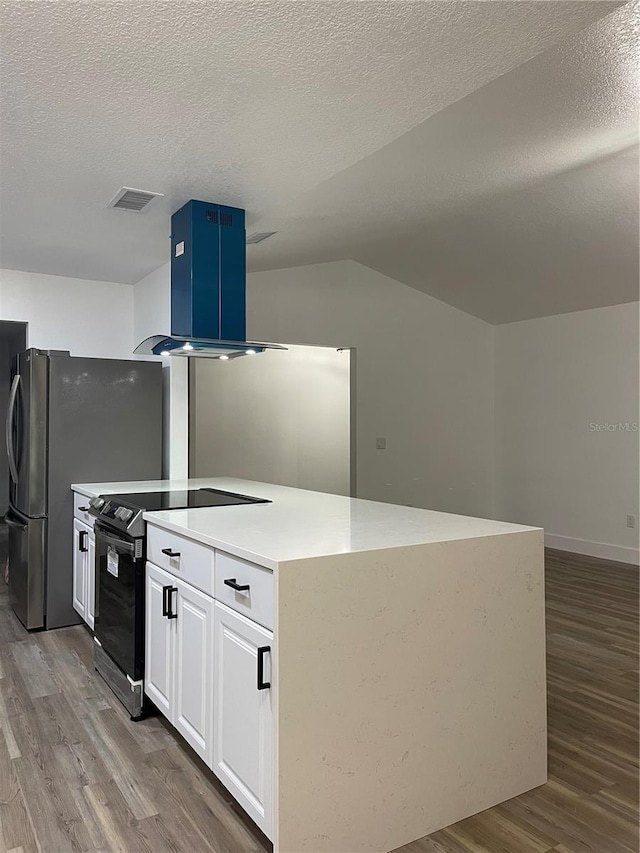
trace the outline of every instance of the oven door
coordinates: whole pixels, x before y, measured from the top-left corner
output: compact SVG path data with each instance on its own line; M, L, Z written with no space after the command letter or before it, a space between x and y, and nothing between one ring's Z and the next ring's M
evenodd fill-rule
M144 552L142 539L133 539L118 533L96 522L95 527L96 575L96 606L94 632L104 650L123 672L135 681L142 679L144 672Z

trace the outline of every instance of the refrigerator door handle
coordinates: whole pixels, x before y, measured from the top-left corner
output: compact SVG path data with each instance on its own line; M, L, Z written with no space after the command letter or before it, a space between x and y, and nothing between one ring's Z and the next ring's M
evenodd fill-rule
M16 374L13 380L10 392L6 424L6 445L11 478L16 485L18 482L18 472L13 443L14 419L17 396L20 379L20 374Z
M26 524L14 519L13 517L8 514L5 517L5 522L8 526L16 528L21 530L25 530L27 528L27 524Z

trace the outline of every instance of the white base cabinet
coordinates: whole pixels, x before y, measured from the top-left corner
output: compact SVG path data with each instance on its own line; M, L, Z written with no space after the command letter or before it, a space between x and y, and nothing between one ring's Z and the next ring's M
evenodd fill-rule
M273 758L274 744L271 683L272 677L272 631L188 583L176 573L189 577L187 561L183 559L173 573L150 562L146 564L145 669L145 693L217 776L266 835L271 837L273 829ZM230 578L225 563L224 571L229 583L224 589L238 590L238 605L246 609L256 587L256 605L263 587L254 585L254 574L248 578L241 577L235 564Z
M212 738L211 689L213 677L213 637L214 603L211 598L185 583L178 581L175 586L177 590L175 597L175 635L174 716L173 723L185 739L209 766L212 762Z
M200 757L210 766L212 762L212 701L211 696L213 657L213 599L149 562L146 571L146 611L145 692Z
M74 518L73 525L73 607L92 630L94 626L95 604L95 537L93 528L77 518Z
M74 519L73 526L73 607L82 618L86 620L86 605L87 595L86 584L87 578L86 565L88 548L86 548L85 543L88 538L88 527L81 521Z
M214 618L213 759L213 770L223 783L267 836L271 838L273 803L273 730L270 682L272 678L271 657L272 632L216 601Z
M144 686L145 692L163 714L171 720L174 705L173 694L173 675L175 666L174 653L174 625L166 616L167 589L172 587L175 579L162 569L147 563L146 568L145 613L145 673Z

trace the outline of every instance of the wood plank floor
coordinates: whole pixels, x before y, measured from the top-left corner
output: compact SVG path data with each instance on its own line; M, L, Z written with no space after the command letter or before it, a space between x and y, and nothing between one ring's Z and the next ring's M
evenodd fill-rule
M139 853L252 853L270 849L268 843L239 813L226 792L176 740L158 717L134 725L92 668L92 639L83 627L28 635L9 610L4 584L0 583L0 850L16 853L90 851ZM400 849L405 853L638 853L638 568L550 550L547 555L547 618L549 707L549 784Z

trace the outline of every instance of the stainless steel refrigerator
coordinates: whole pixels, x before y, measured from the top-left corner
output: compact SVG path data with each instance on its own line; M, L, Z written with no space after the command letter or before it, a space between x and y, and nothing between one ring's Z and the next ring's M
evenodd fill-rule
M6 428L7 449L10 471L10 507L5 519L9 529L9 595L13 610L27 629L54 628L78 623L80 619L72 605L72 534L73 506L71 483L160 479L162 460L162 365L153 362L72 357L68 354L31 349L18 356L9 399Z

